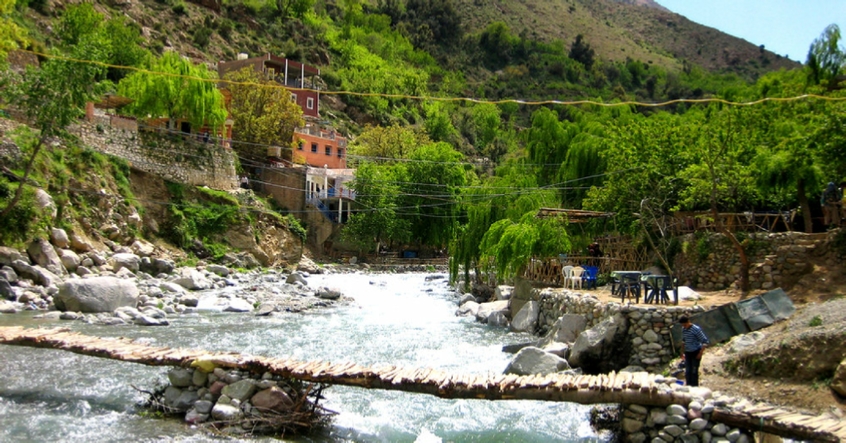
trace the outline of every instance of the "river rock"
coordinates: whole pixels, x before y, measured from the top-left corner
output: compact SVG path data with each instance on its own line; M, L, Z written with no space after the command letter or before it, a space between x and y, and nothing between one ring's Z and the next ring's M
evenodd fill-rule
M183 294L178 297L177 302L185 306L192 307L197 307L199 303L199 298L192 294Z
M175 283L189 290L203 290L213 288L213 283L198 270L185 268L179 271L179 275L172 281Z
M176 399L170 406L180 411L188 411L199 399L197 391L187 390L182 390L180 394Z
M663 431L669 434L673 437L678 437L682 434L684 433L684 429L677 425L669 425L664 428Z
M191 425L195 425L207 421L209 417L209 414L205 414L201 413L194 408L189 409L184 418L185 422Z
M138 272L140 269L141 258L137 255L129 253L120 253L112 255L110 262L113 272L117 273L121 269L125 268L134 273Z
M687 409L683 406L676 404L674 404L667 407L666 411L668 415L686 415L687 413Z
M4 279L0 279L0 300L4 300L15 301L17 297L17 295L8 281Z
M23 255L18 251L16 249L4 246L0 246L0 265L10 266L14 262L20 260L28 260L28 258Z
M52 244L58 248L63 249L67 249L70 245L70 241L68 236L65 230L60 228L52 228L50 235L50 240Z
M644 341L651 344L656 342L659 340L659 336L653 330L649 329L644 333L642 337Z
M227 307L222 310L225 312L250 312L253 310L253 306L247 301L243 299L239 298L234 298L230 300Z
M544 375L570 369L570 366L567 361L555 355L546 352L539 348L531 346L522 349L517 353L505 369L504 373L508 374L527 375L539 374Z
M731 442L737 442L741 435L742 435L739 429L733 429L726 433L725 438L729 440Z
M17 309L13 303L6 301L0 301L0 313L7 314L14 314L18 312Z
M461 306L468 301L477 302L477 301L476 297L469 293L464 293L459 299L458 306Z
M157 319L147 315L142 314L133 320L133 323L140 326L165 326L169 325L168 320L164 319Z
M322 287L318 289L317 294L316 294L318 298L330 300L338 300L341 296L341 291L335 288Z
M293 406L294 402L285 391L277 387L271 387L271 388L263 390L255 394L251 399L252 405L260 410L271 410L281 412L288 410Z
M159 289L165 292L171 293L182 294L186 294L186 289L182 286L173 282L163 282L159 284Z
M499 301L506 300L510 300L514 289L513 286L500 285L496 287L495 292L495 299Z
M19 260L12 263L12 267L20 277L30 279L37 284L46 287L56 285L61 279L59 276L48 270L38 265L33 266L22 260Z
M489 317L491 313L497 311L501 311L507 315L508 313L510 301L505 300L503 301L499 301L484 303L480 304L477 312L476 313L476 320L480 322L484 321Z
M308 286L308 283L300 272L294 272L287 277L286 282L286 283L290 284L294 284L298 283L303 285L304 286Z
M514 316L510 325L510 330L513 332L533 332L537 324L538 317L540 310L540 304L536 301L528 301Z
M698 418L693 420L689 423L689 428L693 431L699 431L705 429L708 423L706 419Z
M130 245L130 250L136 255L140 257L149 257L155 253L155 246L151 243L142 239L138 239Z
M219 402L212 408L211 413L212 417L217 420L226 421L234 421L239 419L243 417L242 411L237 407L229 405L224 405Z
M193 376L192 372L185 368L178 367L169 369L167 374L170 384L176 387L188 387L192 385L192 380Z
M215 274L221 277L225 277L229 276L230 272L229 268L225 266L213 264L207 266L206 269L210 272Z
M244 401L250 398L256 391L256 387L254 381L247 379L241 380L226 386L222 389L221 393L233 399L236 399L240 401Z
M509 320L502 311L496 311L491 313L486 322L489 326L496 327L509 327Z
M657 409L651 409L650 413L649 420L656 425L666 425L668 418L668 416L665 410Z
M193 370L191 382L194 386L202 387L205 386L208 380L208 376L209 374L201 370Z
M624 341L628 329L625 317L620 313L579 334L572 348L569 361L573 366L582 368L589 372L606 373L624 367L627 362L620 362L618 358L624 354L617 349Z
M47 241L43 239L36 239L27 246L27 252L30 258L33 262L55 274L60 276L64 274L64 270L62 263L53 246Z
M81 263L81 259L76 253L69 249L61 249L59 253L61 262L65 268L71 273L75 273Z
M137 303L139 292L138 288L131 282L113 277L95 277L83 279L70 279L60 286L59 294L54 298L56 308L63 311L69 311L90 313L105 312L111 312L121 307L134 307Z
M480 308L480 304L474 301L468 301L460 305L456 312L456 316L469 316L476 317L478 313Z
M194 405L194 407L199 413L204 414L208 414L212 411L213 404L211 401L205 400L198 400Z
M622 423L621 421L621 426L624 431L629 434L635 433L639 431L643 428L644 424L642 421L637 420L630 418L623 418Z
M554 337L554 341L565 343L574 343L576 339L587 327L587 320L583 315L571 314L564 314L556 321L550 333L550 337Z
M10 283L14 283L18 280L18 276L12 267L3 264L0 268L0 279L5 280Z
M724 436L728 431L728 429L726 425L722 423L717 423L712 427L710 431L713 435L718 436Z

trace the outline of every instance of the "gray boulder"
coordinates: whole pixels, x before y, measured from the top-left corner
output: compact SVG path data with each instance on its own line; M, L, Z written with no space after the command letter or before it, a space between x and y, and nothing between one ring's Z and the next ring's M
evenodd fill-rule
M456 312L456 316L469 316L476 317L480 307L479 303L472 301L468 301L460 305L460 306Z
M501 311L496 311L491 313L486 322L489 326L498 327L509 327L509 321L505 314Z
M14 269L9 266L3 265L0 269L0 279L4 279L10 283L14 283L18 280L18 276Z
M555 339L553 341L565 343L574 343L579 335L587 328L587 321L584 316L575 314L564 314L556 321L549 335Z
M10 265L14 262L20 260L29 260L16 249L4 246L0 246L0 265Z
M729 344L729 352L733 353L742 351L755 345L758 341L762 340L765 336L763 332L759 331L755 331L750 333L737 336L732 339Z
M469 293L465 293L460 297L458 305L461 306L468 301L477 302L477 301L476 297Z
M76 253L71 250L67 249L60 249L59 253L61 262L65 268L71 273L75 273L81 263L81 259Z
M5 301L0 301L0 313L5 314L13 314L18 312L16 307L13 303Z
M217 275L221 277L225 277L229 276L230 272L229 268L225 266L213 264L206 267L208 271Z
M509 309L509 305L510 301L506 300L502 300L504 301L499 301L483 303L479 305L479 309L476 314L476 320L480 322L485 322L492 312L500 311L507 316Z
M13 289L11 285L7 280L0 278L0 300L5 300L16 301L17 295Z
M255 394L251 399L252 405L262 411L266 411L270 410L278 412L283 412L290 409L294 404L293 400L290 397L285 391L277 387L271 387L271 388L263 390Z
M510 300L515 287L511 286L501 285L496 287L495 292L495 300Z
M64 269L61 260L52 245L47 241L43 239L36 239L27 246L27 252L30 258L33 262L55 274L60 276L64 274Z
M161 319L155 318L149 315L142 314L133 320L133 323L140 326L166 326L170 323L165 319Z
M141 258L137 255L129 253L117 253L112 256L110 262L114 272L117 273L121 269L125 268L136 274L140 269Z
M305 286L309 285L308 284L307 282L300 272L294 272L287 277L286 282L286 283L291 284L299 283Z
M183 269L179 272L179 276L173 280L173 282L189 290L202 290L211 288L213 285L212 281L207 278L199 271L195 269Z
M10 265L20 277L30 279L37 284L47 287L56 284L61 280L59 276L40 266L33 266L22 260L17 260Z
M571 350L569 361L573 366L581 368L589 373L606 373L619 370L627 365L628 356L626 350L627 320L621 313L616 315L603 321L599 324L581 333L576 340Z
M243 299L239 298L234 298L229 301L229 305L222 310L225 312L250 312L253 310L253 306L247 301Z
M137 303L139 292L138 288L131 282L113 277L94 277L83 279L71 279L60 286L59 294L53 299L57 309L64 311L84 312L88 313L111 312L121 307L134 307Z
M329 300L336 300L340 299L341 295L341 291L335 288L322 287L318 289L316 296L319 298Z
M169 370L167 374L170 384L176 387L188 387L193 385L192 380L193 376L192 372L185 368L177 367Z
M155 251L155 246L151 243L144 240L138 239L129 247L132 252L140 257L148 257L152 255Z
M221 404L219 401L212 409L211 412L212 417L218 420L226 422L231 421L235 421L243 417L242 411L237 407L230 405Z
M846 358L839 363L836 369L830 385L831 389L841 396L846 397Z
M540 304L536 301L529 301L517 312L511 322L510 326L510 330L514 332L534 332L537 322L540 309Z
M546 352L539 348L530 346L522 349L517 353L505 369L504 373L508 374L527 375L537 374L544 375L570 369L570 366L567 361L555 355Z
M257 389L253 380L245 379L246 380L241 380L223 387L221 393L232 399L236 399L240 401L244 401L252 397Z
M47 211L53 219L57 214L57 208L53 199L49 193L38 187L35 192L35 204L38 209L43 211Z
M58 248L63 249L67 249L70 245L70 241L68 236L65 230L60 228L52 228L50 236L50 242Z

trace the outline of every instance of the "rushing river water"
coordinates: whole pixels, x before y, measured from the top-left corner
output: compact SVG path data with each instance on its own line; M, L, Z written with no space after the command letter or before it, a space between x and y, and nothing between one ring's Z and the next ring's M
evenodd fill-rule
M334 274L309 276L309 284L337 287L355 303L302 314L285 314L269 317L211 311L172 318L169 327L99 326L78 322L34 320L32 312L0 316L0 326L64 326L90 335L144 338L153 345L233 351L306 360L353 361L362 365L392 364L409 367L435 367L459 373L501 373L511 356L500 351L503 344L525 341L531 337L479 324L472 319L455 317L456 301L443 279L427 281L424 274ZM75 441L209 441L232 440L191 428L178 421L143 417L135 405L145 397L132 388L151 389L166 380L166 369L90 357L54 350L0 346L0 441L20 442ZM427 395L334 386L326 390L325 407L337 412L333 426L322 434L290 440L313 442L392 442L437 441L437 437L446 442L568 442L597 440L588 423L588 407L575 404L533 401L446 400Z

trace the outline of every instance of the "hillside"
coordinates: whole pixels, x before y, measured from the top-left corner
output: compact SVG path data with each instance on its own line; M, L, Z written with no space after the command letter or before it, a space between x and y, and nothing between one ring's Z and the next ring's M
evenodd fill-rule
M741 39L693 22L648 0L567 0L563 1L545 0L520 0L505 2L497 0L456 0L457 7L467 27L467 32L477 32L493 21L503 21L517 34L526 33L545 41L560 40L569 45L580 33L595 50L599 58L622 62L628 58L639 60L671 70L681 70L685 62L700 66L709 72L735 72L751 80L770 70L797 68L800 64Z

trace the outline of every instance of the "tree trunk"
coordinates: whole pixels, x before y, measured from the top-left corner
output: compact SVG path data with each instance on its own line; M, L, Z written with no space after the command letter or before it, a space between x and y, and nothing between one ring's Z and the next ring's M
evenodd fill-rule
M14 207L15 207L22 196L24 187L26 184L33 165L36 158L45 142L44 138L40 137L37 142L29 159L26 165L23 177L16 190L13 198L0 214L0 220L4 220Z
M805 180L800 178L797 182L797 196L803 216L804 228L806 233L813 233L813 225L810 206L805 187Z

